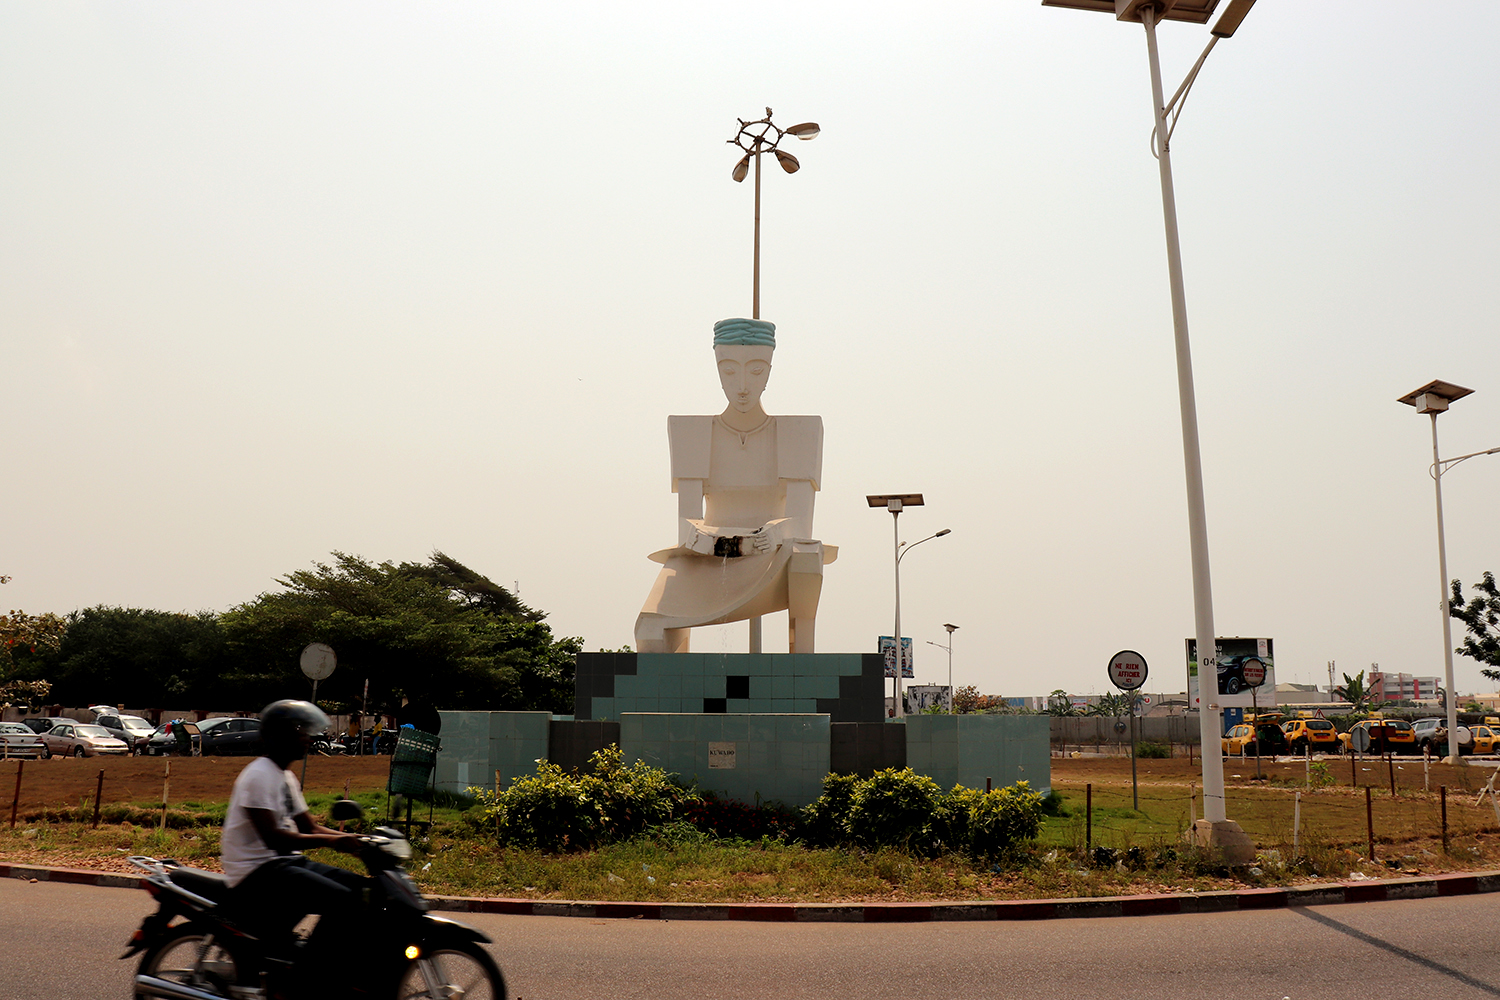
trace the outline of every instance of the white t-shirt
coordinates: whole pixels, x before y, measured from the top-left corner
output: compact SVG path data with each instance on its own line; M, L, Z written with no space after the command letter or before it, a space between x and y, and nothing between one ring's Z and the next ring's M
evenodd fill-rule
M247 809L260 809L272 812L278 827L294 833L297 829L293 817L308 810L295 774L278 766L268 757L258 757L241 771L233 786L221 839L221 858L223 870L231 887L237 885L256 868L280 855L265 844L248 816Z

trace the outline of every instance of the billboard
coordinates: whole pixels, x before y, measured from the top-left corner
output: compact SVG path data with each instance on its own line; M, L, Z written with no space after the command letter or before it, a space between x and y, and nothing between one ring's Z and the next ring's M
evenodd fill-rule
M884 676L888 678L895 678L894 639L889 636L878 636L878 651L884 655L885 659ZM912 639L908 637L902 637L902 678L914 678Z
M1269 638L1219 637L1216 641L1216 696L1211 698L1210 704L1223 708L1268 708L1276 705L1273 641ZM1195 639L1189 637L1186 642L1189 706L1200 709L1198 660Z

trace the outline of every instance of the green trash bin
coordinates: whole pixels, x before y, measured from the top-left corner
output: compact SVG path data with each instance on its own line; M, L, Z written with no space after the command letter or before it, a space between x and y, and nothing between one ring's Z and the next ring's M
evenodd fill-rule
M409 796L422 796L428 792L437 755L440 748L439 736L418 730L402 728L398 733L398 738L391 765L387 789L388 793Z

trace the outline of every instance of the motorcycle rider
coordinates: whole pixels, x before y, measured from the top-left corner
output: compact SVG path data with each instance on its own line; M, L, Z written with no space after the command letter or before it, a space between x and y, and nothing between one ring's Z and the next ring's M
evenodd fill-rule
M221 862L227 881L235 890L235 904L264 930L285 934L308 913L321 916L294 966L295 979L302 983L307 995L337 993L337 984L326 980L337 964L333 956L358 922L365 879L354 872L309 860L299 851L322 846L355 855L361 850L359 838L318 824L311 817L291 764L305 757L313 737L327 729L330 719L311 702L281 699L266 707L260 716L262 753L239 774L233 787L221 839Z

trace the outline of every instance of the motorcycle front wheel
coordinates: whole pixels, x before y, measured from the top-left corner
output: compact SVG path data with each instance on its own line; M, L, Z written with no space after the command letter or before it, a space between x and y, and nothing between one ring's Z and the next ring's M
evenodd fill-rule
M154 977L175 984L228 997L232 986L240 985L242 970L234 955L211 935L192 925L182 925L143 955L137 970L137 975ZM137 985L136 998L157 997L158 993Z
M466 942L433 951L409 963L403 975L395 995L398 1000L447 1000L451 997L461 997L465 1000L506 1000L506 991L502 975L496 964L485 949L477 943Z

